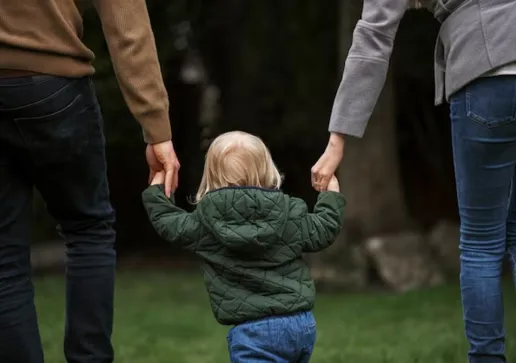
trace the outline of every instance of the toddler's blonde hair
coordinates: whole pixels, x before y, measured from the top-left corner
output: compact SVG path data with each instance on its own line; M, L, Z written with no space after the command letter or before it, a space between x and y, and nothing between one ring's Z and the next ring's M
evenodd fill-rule
M275 189L279 189L282 182L282 178L275 164L267 147L259 137L240 131L233 131L222 134L215 139L210 146L207 152L202 179L194 202L197 203L209 192L220 188L229 187L257 187Z

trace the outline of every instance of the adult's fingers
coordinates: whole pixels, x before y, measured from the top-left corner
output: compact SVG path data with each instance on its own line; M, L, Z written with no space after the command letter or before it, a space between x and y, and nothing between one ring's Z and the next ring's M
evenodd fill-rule
M328 187L329 183L331 179L329 178L323 178L319 183L319 191L326 191Z
M319 163L320 163L319 161L312 167L311 172L311 182L314 189L319 182L321 178L320 175L320 168Z
M172 174L171 189L174 193L178 186L178 178L179 166L176 166L173 171Z
M313 188L317 191L319 191L320 182L318 176L314 174L312 174L311 183Z
M331 178L323 176L319 173L314 173L316 174L312 174L312 185L314 189L320 192L321 191L326 191Z
M171 195L172 188L173 174L173 170L169 170L166 170L165 175L165 183L164 181L165 187L165 193L167 197L170 197Z
M325 184L325 179L324 175L321 171L321 170L320 166L316 164L312 169L311 174L311 179L312 185L316 190L320 191L321 187ZM326 182L327 186L328 182Z

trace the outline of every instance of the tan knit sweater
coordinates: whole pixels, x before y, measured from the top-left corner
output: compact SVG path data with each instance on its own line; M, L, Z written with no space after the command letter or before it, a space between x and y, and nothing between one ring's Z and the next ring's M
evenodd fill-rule
M73 78L94 75L93 63L94 53L81 42L83 32L82 9L91 2L88 0L1 0L0 5L0 69L20 70ZM131 112L143 127L146 143L156 143L169 140L171 136L168 108L168 98L159 65L154 37L151 27L145 0L92 0L101 20L116 75L125 99Z

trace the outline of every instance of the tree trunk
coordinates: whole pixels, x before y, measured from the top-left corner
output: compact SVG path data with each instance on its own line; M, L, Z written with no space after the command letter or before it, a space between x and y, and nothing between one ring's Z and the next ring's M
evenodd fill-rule
M348 202L345 214L344 230L331 248L319 254L309 257L314 277L320 286L333 288L352 287L362 287L372 282L375 277L372 273L371 264L364 247L364 241L371 237L397 232L407 229L410 225L400 179L396 134L396 116L393 81L390 73L382 92L363 139L347 138L343 161L338 173L342 191ZM360 16L362 5L361 1L342 0L340 11L341 16L340 63L344 65L352 40L353 29Z
M344 156L339 172L339 178L342 190L345 194L349 203L346 212L347 218L360 223L360 228L363 237L400 231L410 226L400 178L396 131L396 113L393 77L390 70L385 85L381 93L376 107L369 122L366 133L362 139L347 137ZM342 0L341 5L341 32L342 36L340 54L341 62L343 66L351 44L351 40L354 27L359 18L362 5L362 1L350 1Z

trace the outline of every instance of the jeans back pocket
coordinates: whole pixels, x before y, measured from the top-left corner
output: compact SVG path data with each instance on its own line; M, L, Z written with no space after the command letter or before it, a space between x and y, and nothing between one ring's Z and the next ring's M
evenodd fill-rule
M471 120L490 128L513 122L516 120L516 75L514 76L498 76L479 78L466 87L466 109L467 115Z

